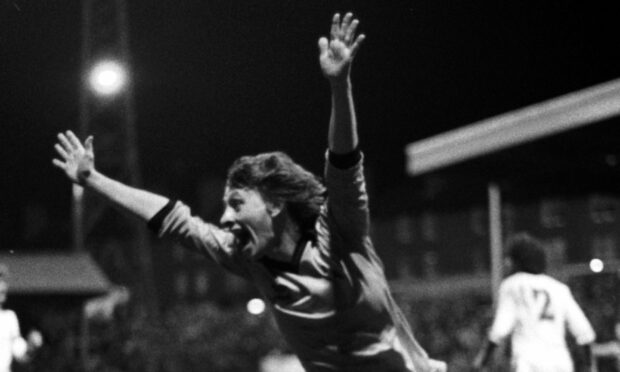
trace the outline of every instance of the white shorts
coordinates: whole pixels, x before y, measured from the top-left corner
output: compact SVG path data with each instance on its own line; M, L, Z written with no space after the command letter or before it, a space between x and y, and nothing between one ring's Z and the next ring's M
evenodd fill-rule
M563 358L555 358L541 359L535 360L530 358L518 357L512 360L511 365L511 371L514 372L573 372L573 365L572 360L566 360Z

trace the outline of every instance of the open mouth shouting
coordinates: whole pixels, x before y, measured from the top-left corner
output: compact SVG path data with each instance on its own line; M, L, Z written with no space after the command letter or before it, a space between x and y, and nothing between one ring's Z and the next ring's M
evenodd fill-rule
M235 246L238 252L242 254L245 257L250 259L253 254L253 241L254 241L252 233L246 228L238 225L233 227L229 231L235 236Z

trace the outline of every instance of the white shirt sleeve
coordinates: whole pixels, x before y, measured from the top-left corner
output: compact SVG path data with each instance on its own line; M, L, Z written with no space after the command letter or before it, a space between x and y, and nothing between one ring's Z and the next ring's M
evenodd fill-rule
M500 287L498 299L498 303L493 323L489 332L489 340L494 343L498 344L512 333L514 327L516 322L516 306L515 301L510 292L510 288L503 283Z
M595 338L595 333L590 323L570 292L568 290L566 315L567 327L572 335L576 338L576 344L583 345L594 342Z

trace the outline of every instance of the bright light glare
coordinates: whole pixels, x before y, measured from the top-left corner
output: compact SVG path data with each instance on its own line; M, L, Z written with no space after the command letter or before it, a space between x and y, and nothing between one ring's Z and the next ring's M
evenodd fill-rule
M97 63L91 70L89 76L89 82L93 90L97 93L106 96L114 95L120 91L124 86L126 82L126 72L124 67L117 61L108 60Z
M255 298L248 301L247 306L247 311L252 314L254 315L258 315L262 314L265 310L265 304L263 300L256 298Z
M590 261L589 265L592 272L599 273L603 270L604 266L604 264L602 260L595 258Z

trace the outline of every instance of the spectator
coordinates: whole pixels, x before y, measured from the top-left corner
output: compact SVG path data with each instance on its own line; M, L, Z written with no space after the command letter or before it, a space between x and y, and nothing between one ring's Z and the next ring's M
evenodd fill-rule
M41 346L42 342L42 338L39 332L34 330L29 333L27 340L22 337L18 319L14 311L9 309L5 309L4 305L6 301L9 286L7 281L8 271L6 267L0 265L0 372L10 372L13 361L22 362L26 362L30 360L35 350Z

